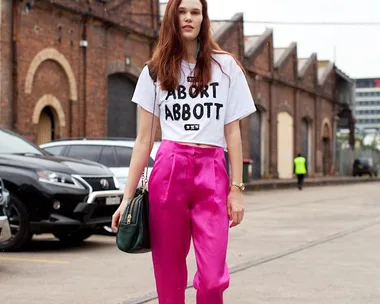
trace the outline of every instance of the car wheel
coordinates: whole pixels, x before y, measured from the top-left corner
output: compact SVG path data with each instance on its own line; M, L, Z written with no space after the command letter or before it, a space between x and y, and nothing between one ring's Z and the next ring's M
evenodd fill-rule
M70 244L77 243L79 243L90 237L94 232L90 229L81 229L76 231L68 233L54 233L52 234L62 242Z
M29 219L29 215L27 210L23 204L18 198L11 194L10 199L10 205L8 211L0 207L0 214L9 216L8 217L12 236L10 240L0 243L0 250L7 251L18 251L24 249L28 245L31 240L33 235L30 231Z

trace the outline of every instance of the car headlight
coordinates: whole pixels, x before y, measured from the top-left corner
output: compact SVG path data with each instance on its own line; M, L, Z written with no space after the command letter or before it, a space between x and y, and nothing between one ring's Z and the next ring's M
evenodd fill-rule
M49 170L43 170L41 171L37 171L37 174L40 182L52 184L60 186L75 188L80 189L85 189L83 185L81 184L75 179L70 175L68 174L58 172L54 172Z
M119 180L115 177L117 176L113 176L113 178L114 184L116 189L120 189L120 185Z

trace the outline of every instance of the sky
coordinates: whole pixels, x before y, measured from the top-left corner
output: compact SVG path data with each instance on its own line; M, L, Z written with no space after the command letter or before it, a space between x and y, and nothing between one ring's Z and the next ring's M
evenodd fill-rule
M301 25L251 24L245 23L244 28L246 35L255 35L263 33L266 28L272 28L274 37L274 47L287 47L292 42L297 42L298 57L302 58L309 57L312 53L316 53L319 60L326 60L335 61L336 66L351 78L380 77L380 0L293 0L208 0L210 18L214 20L223 19L230 19L237 13L244 12L244 21L297 22L322 22L326 23L331 22L338 23L342 22L377 23L377 25L367 25L363 26L355 25L336 26L330 25Z

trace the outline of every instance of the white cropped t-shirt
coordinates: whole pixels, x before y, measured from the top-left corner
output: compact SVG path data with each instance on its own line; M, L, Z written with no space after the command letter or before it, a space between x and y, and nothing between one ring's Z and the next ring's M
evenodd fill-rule
M224 126L232 121L239 120L256 111L255 105L245 75L232 56L225 54L214 54L213 57L221 66L212 60L212 79L208 86L197 95L191 81L192 72L196 65L182 60L179 87L173 91L165 91L161 89L159 79L155 87L147 66L142 70L137 83L132 100L141 107L160 118L161 131L163 140L213 145L225 148ZM156 106L154 109L155 88L157 92Z

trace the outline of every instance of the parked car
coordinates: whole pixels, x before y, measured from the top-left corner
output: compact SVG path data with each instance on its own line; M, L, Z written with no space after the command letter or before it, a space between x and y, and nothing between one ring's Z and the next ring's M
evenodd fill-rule
M102 164L108 167L114 174L118 180L122 190L124 190L128 177L130 163L135 140L130 138L125 139L125 138L85 139L77 139L59 140L47 143L41 144L40 148L54 155L94 161ZM160 143L156 141L151 153L148 164L148 175L150 175L154 163L154 159Z
M377 172L378 170L377 165L373 162L372 158L361 158L359 159L355 159L353 165L353 176L359 176L366 175L373 176L377 176Z
M0 177L0 244L4 242L6 242L10 240L12 236L11 234L9 222L8 218L9 204L10 197L9 196L9 192L4 186L2 179Z
M34 234L51 233L59 239L68 243L81 241L89 237L100 227L109 226L112 220L112 215L119 205L124 192L119 189L118 181L108 168L98 163L70 158L52 156L21 136L8 130L0 128L0 171L5 187L10 191L10 211L9 220L11 227L12 237L10 241L0 245L0 250L17 250L26 246Z

